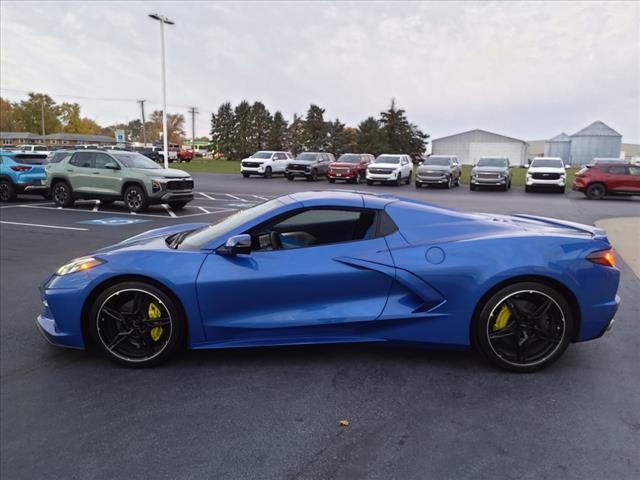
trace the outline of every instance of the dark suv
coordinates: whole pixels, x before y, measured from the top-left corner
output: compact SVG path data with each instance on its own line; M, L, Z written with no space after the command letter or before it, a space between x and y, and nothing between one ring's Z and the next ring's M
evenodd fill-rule
M470 182L470 190L475 190L480 187L485 186L489 186L500 187L504 192L511 188L511 171L508 157L481 157L471 171Z
M589 199L600 199L606 195L620 194L627 195L640 195L640 167L632 164L599 164L586 166L576 173L573 186L573 190L582 191Z
M459 185L461 174L461 167L457 157L452 155L431 155L422 162L418 168L415 183L416 188L420 188L424 185L442 185L448 188Z
M334 154L322 152L304 152L297 155L296 159L291 161L286 168L285 175L289 181L293 181L296 176L304 177L309 181L317 181L319 176L326 176L329 170L329 165L335 161Z
M327 177L330 183L335 183L336 180L344 180L348 182L359 183L366 180L366 173L368 165L374 160L374 156L370 154L345 153L340 156L337 161L329 165L329 170Z

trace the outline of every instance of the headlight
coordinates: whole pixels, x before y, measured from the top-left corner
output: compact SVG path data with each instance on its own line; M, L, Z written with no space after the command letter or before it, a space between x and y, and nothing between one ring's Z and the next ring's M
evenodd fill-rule
M87 270L106 263L104 260L92 257L84 257L75 259L64 265L57 270L56 274L61 276Z
M156 180L152 180L151 182L152 186L152 191L155 192L161 190L161 185L160 181Z

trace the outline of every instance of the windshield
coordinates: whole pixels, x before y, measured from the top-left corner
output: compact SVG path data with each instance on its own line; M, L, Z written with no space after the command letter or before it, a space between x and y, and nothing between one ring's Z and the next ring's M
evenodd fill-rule
M201 248L208 243L215 239L228 233L247 222L249 222L270 211L277 209L283 205L279 200L274 199L247 209L241 210L219 222L211 225L203 229L197 230L185 238L182 243L183 247L196 249Z
M305 161L315 161L317 157L317 153L300 153L296 158L296 160Z
M541 168L563 168L564 166L562 160L558 159L536 159L531 163L531 167Z
M508 159L502 158L480 158L477 164L478 167L508 167L509 165Z
M354 154L343 154L338 158L337 162L342 163L359 163L360 161L360 155Z
M132 152L120 152L112 154L119 161L127 168L150 169L159 169L161 168L157 163L150 159L138 153Z
M272 153L270 152L264 152L260 151L252 155L250 158L266 159L270 159L272 155Z
M447 157L439 157L431 156L433 157L429 157L424 161L423 165L441 166L449 166L451 160Z
M400 156L386 155L380 155L374 160L374 164L375 163L400 164Z

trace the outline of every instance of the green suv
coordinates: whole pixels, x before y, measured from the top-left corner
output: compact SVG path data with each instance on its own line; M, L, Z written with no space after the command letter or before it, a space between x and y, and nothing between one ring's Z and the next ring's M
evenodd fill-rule
M193 197L193 181L189 174L180 170L161 168L157 163L138 153L125 151L101 151L83 150L74 152L57 163L51 163L46 166L46 181L47 191L59 207L71 207L76 199L97 199L106 204L122 199L130 211L137 212L144 210L151 204L166 204L175 209L183 208Z

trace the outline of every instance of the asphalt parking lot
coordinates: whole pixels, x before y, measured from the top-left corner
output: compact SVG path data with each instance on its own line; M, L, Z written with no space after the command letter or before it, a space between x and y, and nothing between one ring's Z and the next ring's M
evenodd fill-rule
M0 208L0 394L2 479L73 478L110 478L349 479L477 478L638 479L640 473L640 281L622 260L621 306L614 329L601 339L571 346L563 358L549 369L532 375L517 375L495 370L471 352L450 352L364 346L306 347L186 352L152 371L123 369L94 354L51 347L38 333L34 321L41 308L37 285L67 260L144 231L178 222L215 221L239 209L290 191L329 188L329 184L195 173L196 200L178 213L157 205L144 214L133 215L117 204L106 208L95 202L78 202L73 209L59 209L46 200L28 196ZM382 191L420 198L461 210L545 215L591 224L604 218L640 216L640 199L618 198L592 202L576 192L527 194L519 187L507 192L472 192L465 186L451 190L335 184L331 188ZM338 426L343 418L350 422L348 427Z

